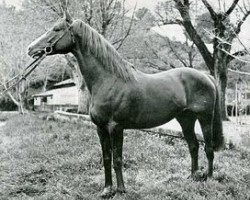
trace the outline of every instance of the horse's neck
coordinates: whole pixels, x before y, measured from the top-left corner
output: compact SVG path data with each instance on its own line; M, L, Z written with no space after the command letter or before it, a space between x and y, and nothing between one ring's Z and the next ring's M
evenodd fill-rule
M91 94L92 93L96 92L94 90L98 89L104 82L104 81L113 77L112 74L111 74L104 70L104 68L102 67L100 62L90 53L85 52L79 49L77 51L73 52L74 55L77 59L79 66L81 72L83 76L86 83L87 87Z

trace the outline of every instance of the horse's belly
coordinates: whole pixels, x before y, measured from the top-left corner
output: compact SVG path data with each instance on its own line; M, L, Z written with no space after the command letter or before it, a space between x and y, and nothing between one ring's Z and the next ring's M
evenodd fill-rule
M150 128L154 127L159 126L166 123L175 117L180 112L181 108L172 103L167 103L163 105L157 105L144 107L144 108L140 110L140 111L136 117L132 117L127 121L125 129L126 128Z

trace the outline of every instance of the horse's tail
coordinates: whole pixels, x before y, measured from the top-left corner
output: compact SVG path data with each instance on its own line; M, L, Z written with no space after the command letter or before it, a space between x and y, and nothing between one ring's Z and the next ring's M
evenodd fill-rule
M224 141L223 128L221 114L220 96L220 94L218 88L214 79L212 76L209 76L210 78L213 82L215 86L216 90L216 99L214 109L213 127L213 139L212 137L213 143L213 147L214 151L217 151L224 148L225 143Z

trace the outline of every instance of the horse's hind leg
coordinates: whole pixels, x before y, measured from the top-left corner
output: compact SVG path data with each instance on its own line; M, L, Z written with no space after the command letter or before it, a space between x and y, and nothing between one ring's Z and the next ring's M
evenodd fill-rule
M195 134L194 129L196 118L194 114L190 112L186 111L187 112L184 112L179 116L176 118L177 120L180 124L182 128L183 133L188 145L191 157L191 172L192 178L195 174L195 173L198 169L198 156L199 144Z
M213 165L214 153L212 141L212 134L213 128L212 124L213 116L212 114L207 114L207 112L204 116L200 116L198 120L199 120L202 129L205 145L205 150L208 161L208 171L207 175L208 177L212 177L213 173Z

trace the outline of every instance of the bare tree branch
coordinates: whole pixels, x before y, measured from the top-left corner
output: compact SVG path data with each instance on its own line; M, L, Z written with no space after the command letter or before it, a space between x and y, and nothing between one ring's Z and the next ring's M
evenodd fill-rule
M208 10L210 14L212 19L215 20L216 20L217 15L213 8L212 7L208 2L207 0L202 0L203 3Z
M153 51L151 52L157 57L155 58L159 58L159 56L157 52L152 48L151 47L146 40L145 42L144 42L147 47L151 49L149 50Z
M245 6L244 8L239 4L237 4L237 6L244 15L248 10L247 11Z
M218 48L220 50L228 55L234 59L238 60L242 62L250 64L250 61L245 60L240 58L239 57L234 55L235 54L232 54L224 49ZM231 58L230 62L232 60Z
M250 10L248 10L244 15L242 19L238 24L235 30L235 33L238 34L240 33L241 29L241 27L246 20L247 18L250 14Z
M229 55L230 54L226 53L230 56L230 58L229 62L231 62L231 61L236 59L237 58L238 60L239 56L243 56L248 55L248 52L244 50L240 51L238 51L234 53Z
M244 50L242 51L238 51L232 54L232 55L237 56L244 56L248 54L248 52Z
M160 66L148 60L146 63L147 63L150 68L156 69L160 71L166 71L166 68L162 68ZM171 65L172 68L175 68L173 65ZM173 67L172 66L173 66Z
M171 68L175 68L175 66L171 63L167 61L166 61L161 58L160 57L156 51L145 41L146 42L144 42L146 46L150 49L157 59L161 60L166 66L170 66ZM159 69L159 66L155 64L157 66L158 66ZM149 64L149 61L148 62Z
M189 0L184 0L184 5L189 6L190 5Z
M230 69L227 70L235 73L236 73L250 76L250 73L248 72L244 72L236 70Z
M86 20L89 25L91 25L91 22L93 18L93 0L89 0L88 3L82 5L82 10L84 11L85 17ZM88 6L89 4L89 8Z
M161 22L163 22L163 25L169 25L174 24L183 25L183 21L178 19L174 20L170 20L166 21L166 20Z
M161 11L159 6L157 6L155 12L155 13L159 18L157 22L158 22L159 26L163 25L172 24L177 24L182 25L182 21L179 19L169 19L169 18L162 15ZM166 16L169 14L166 9L165 12ZM160 22L162 23L159 23Z
M239 1L240 0L234 0L231 6L230 7L225 13L224 19L228 17L233 11L237 5Z
M177 59L178 60L185 66L183 67L189 67L187 63L186 65L185 59L182 58L175 50L169 40L167 41L171 51Z
M116 50L119 50L127 38L130 34L134 20L136 7L137 7L137 4L136 4L133 11L132 18L131 18L129 26L123 38L122 38L115 42L113 42L113 45L119 43L121 43L117 46L119 47L116 47Z
M209 51L201 37L197 32L194 27L191 21L189 13L189 8L186 6L182 4L181 0L173 0L176 2L176 6L180 13L182 17L183 21L183 25L185 28L189 36L193 41L199 50L207 66L212 74L213 74L214 70L214 64L212 55Z
M57 9L57 8L50 0L48 1L45 0L44 2L47 7L49 8L55 13L59 16L62 17L63 13L62 15L62 11Z

